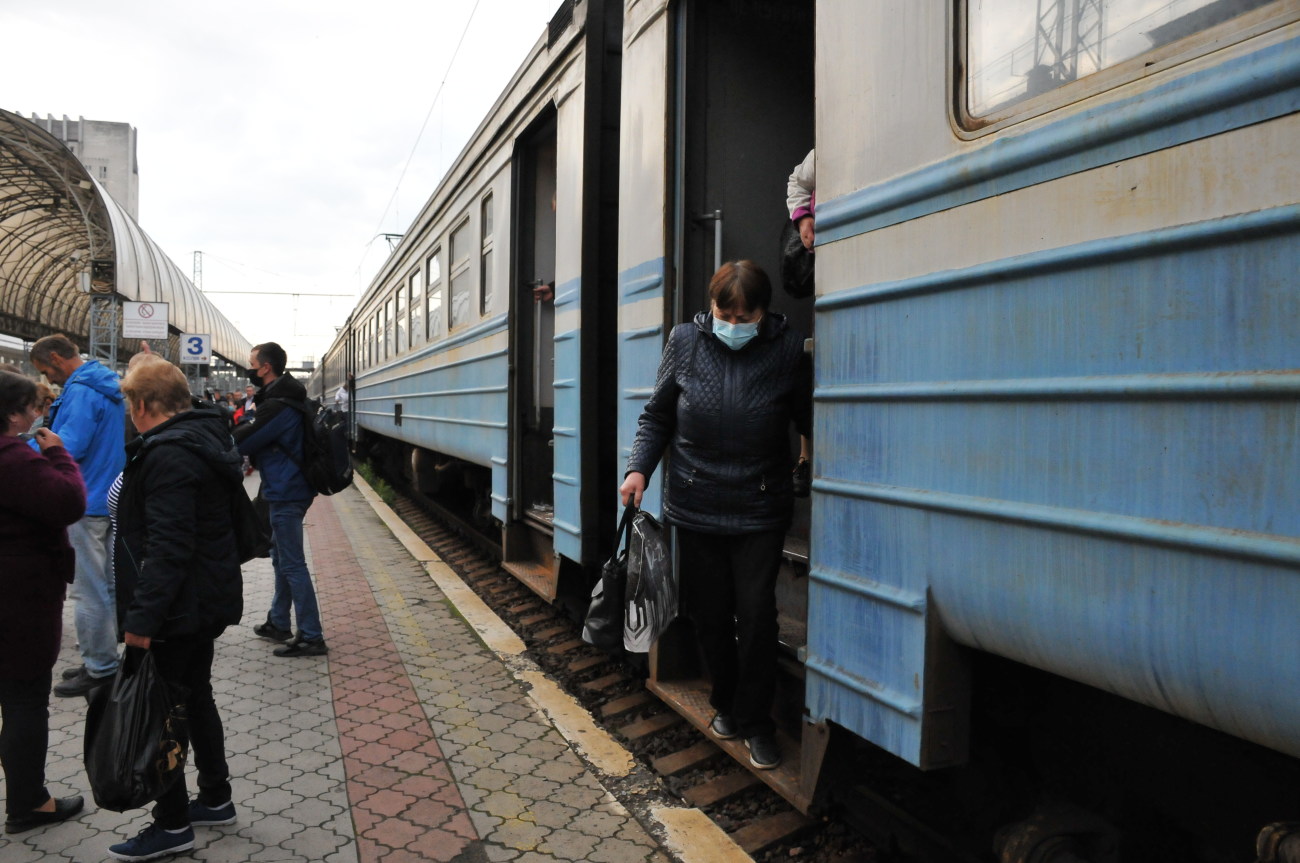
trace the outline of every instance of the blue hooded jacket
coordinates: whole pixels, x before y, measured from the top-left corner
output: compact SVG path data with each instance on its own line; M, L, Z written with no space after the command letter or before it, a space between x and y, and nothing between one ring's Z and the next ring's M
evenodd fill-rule
M50 429L62 439L64 447L79 465L87 490L86 516L107 517L107 491L125 465L125 403L116 374L98 362L90 359L82 363L65 382L60 396L50 408L55 417ZM29 443L33 448L40 449L34 440Z

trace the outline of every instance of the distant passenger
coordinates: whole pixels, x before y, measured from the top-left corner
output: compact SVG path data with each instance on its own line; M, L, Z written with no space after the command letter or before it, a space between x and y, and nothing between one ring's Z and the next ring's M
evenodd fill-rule
M73 697L87 694L91 689L109 682L118 665L114 582L107 566L112 542L107 505L107 491L123 468L126 413L117 375L98 362L81 358L75 345L64 335L49 335L37 341L30 350L31 363L54 384L62 385L62 394L51 406L46 426L62 439L64 448L78 462L87 490L86 515L67 530L76 558L75 575L70 594L75 603L75 627L83 665L63 671L64 680L52 688L57 697Z
M255 393L256 417L235 427L234 435L240 452L249 457L261 476L261 496L269 506L272 535L271 556L275 573L273 600L265 622L253 627L257 636L284 643L273 652L280 657L318 656L327 653L315 591L305 560L303 541L303 520L315 494L303 473L305 415L285 402L304 402L307 396L304 386L285 371L286 352L273 341L252 348L248 378L261 388ZM290 606L297 620L297 633L290 629Z
M795 225L804 248L810 254L814 251L815 227L816 179L815 149L810 151L802 162L796 166L787 181L787 206L791 221ZM800 437L800 455L793 472L795 497L809 497L811 481L811 446L808 438ZM793 290L789 268L798 273L798 268L791 268L784 260L782 273L785 289L795 297L811 296L812 290L812 259L808 256L806 292Z
M340 384L334 396L335 407L339 410L345 412L348 410L349 398L347 383L345 382Z
M815 240L815 222L816 186L815 149L810 151L802 162L794 168L787 182L787 206L791 220L797 226L799 234L805 248L812 252Z
M710 309L673 328L664 350L654 389L643 410L620 493L624 502L639 506L649 478L667 450L670 454L663 509L664 520L678 528L682 607L692 621L712 680L710 732L720 739L745 738L752 765L763 770L777 767L781 758L771 714L774 699L778 636L775 585L793 509L789 428L792 422L802 435L811 435L811 371L801 337L788 326L785 316L769 311L772 289L767 274L750 260L724 263L709 283Z

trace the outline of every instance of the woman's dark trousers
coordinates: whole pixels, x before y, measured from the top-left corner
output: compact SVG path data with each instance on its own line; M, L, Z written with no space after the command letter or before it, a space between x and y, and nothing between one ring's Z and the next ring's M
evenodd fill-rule
M208 637L188 636L153 642L152 646L158 671L171 687L182 686L188 692L187 707L192 757L198 773L198 798L204 805L219 806L232 799L224 743L223 726L213 698L211 675L217 633ZM153 812L154 821L162 828L176 830L189 826L187 781L183 776L157 799Z
M45 766L48 743L48 706L53 675L48 671L31 680L0 680L0 760L5 778L6 815L23 815L43 805L50 797L45 785Z
M678 528L682 606L692 621L713 683L710 703L715 710L733 717L743 738L772 734L776 728L770 714L774 698L778 634L775 585L782 558L785 530L733 535L713 535Z

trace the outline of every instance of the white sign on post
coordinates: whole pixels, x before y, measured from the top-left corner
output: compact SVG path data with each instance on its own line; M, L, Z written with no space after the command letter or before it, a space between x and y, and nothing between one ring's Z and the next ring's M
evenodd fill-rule
M160 302L123 302L123 337L130 339L138 338L145 339L166 339L168 335L168 304Z
M181 334L180 339L180 362L207 365L211 363L211 334Z

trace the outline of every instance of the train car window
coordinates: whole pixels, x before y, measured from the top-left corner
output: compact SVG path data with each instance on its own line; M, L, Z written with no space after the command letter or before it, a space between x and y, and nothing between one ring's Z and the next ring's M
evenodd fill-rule
M480 302L480 312L482 316L488 316L493 310L493 290L494 282L492 278L493 272L492 266L493 256L493 197L490 193L482 201L482 232L480 282L481 287Z
M1068 87L1074 82L1267 6L1283 7L1285 0L1057 0L1049 3L1042 0L962 0L964 29L959 35L958 51L964 55L960 100L964 127L977 128L1017 112L1016 106L1042 94ZM1223 46L1220 40L1205 39L1204 51ZM1082 96L1062 91L1062 100Z
M469 322L472 309L471 297L472 285L470 262L471 258L469 220L465 219L453 232L449 241L451 262L450 275L450 328L454 329Z
M395 292L394 301L395 318L394 323L395 344L394 349L395 354L399 354L405 351L408 346L407 338L408 326L407 296L405 285L399 284Z
M384 303L383 314L383 359L386 360L393 356L395 352L394 347L394 327L393 300L391 297Z
M440 249L435 249L427 261L426 270L427 279L426 306L425 313L428 338L432 340L444 334L443 287L441 275L440 256Z
M424 297L422 273L419 269L410 275L408 282L408 306L410 314L409 329L409 339L412 347L422 342L425 337L425 333L423 321Z

